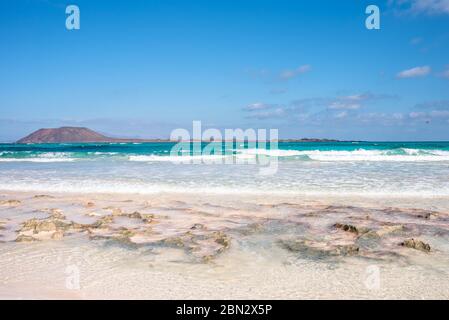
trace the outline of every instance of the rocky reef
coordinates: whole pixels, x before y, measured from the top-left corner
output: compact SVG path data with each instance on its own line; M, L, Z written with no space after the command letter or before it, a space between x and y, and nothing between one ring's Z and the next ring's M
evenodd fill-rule
M0 200L0 206L16 207L17 206L21 205L21 201L17 200Z
M194 262L212 262L235 245L263 236L286 253L301 258L321 260L352 257L375 259L389 259L417 254L432 254L439 247L431 245L426 239L449 236L449 219L446 213L426 210L397 208L374 208L281 202L268 204L243 203L240 207L208 203L188 202L177 200L134 200L128 199L120 201L88 199L68 199L45 195L35 195L28 198L1 200L2 212L16 212L14 218L0 220L0 240L9 239L6 235L14 233L13 241L31 243L38 241L61 241L73 235L81 235L92 241L101 241L133 248L147 247L180 249ZM14 220L22 215L31 217L18 222Z
M412 248L418 250L424 251L425 252L429 252L431 248L430 249L430 245L420 240L411 239L407 239L399 245L407 247L410 248Z

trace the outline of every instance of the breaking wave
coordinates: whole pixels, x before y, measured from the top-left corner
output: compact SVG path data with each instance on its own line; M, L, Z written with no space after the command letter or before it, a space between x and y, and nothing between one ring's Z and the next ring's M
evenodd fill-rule
M87 160L111 160L137 162L144 162L205 163L220 163L227 159L232 158L243 160L250 160L259 157L275 157L281 160L335 162L412 162L434 162L449 161L449 150L441 149L400 148L380 149L368 149L361 148L353 150L319 149L302 150L288 149L264 149L260 148L250 149L239 148L237 149L223 150L223 154L192 154L185 151L179 155L171 155L169 147L157 151L155 152L134 152L137 150L124 150L107 152L102 150L95 150L71 152L56 151L54 152L40 152L26 150L14 151L0 151L0 162L67 162Z
M53 153L50 152L46 153L35 153L24 151L26 152L16 152L6 151L0 153L0 162L38 162L42 163L61 162L71 162L77 160L70 155L72 154L66 153L55 152Z
M299 156L305 157L311 160L320 161L376 161L374 162L385 161L414 162L435 161L449 161L449 151L439 150L412 149L402 148L397 148L399 149L377 150L358 149L353 151L337 150L290 150L274 149L270 150L266 149L259 149L235 150L243 154L264 155L274 157L295 157L300 160Z

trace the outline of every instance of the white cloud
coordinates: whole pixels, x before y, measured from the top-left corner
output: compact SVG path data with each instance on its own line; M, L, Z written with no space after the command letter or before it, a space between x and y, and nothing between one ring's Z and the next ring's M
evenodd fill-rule
M404 117L405 116L401 113L394 113L393 112L392 117L397 120L402 120Z
M292 70L286 70L282 72L281 73L279 76L281 79L286 80L293 78L301 74L303 74L310 71L311 70L311 66L309 65L304 65Z
M431 117L444 118L449 118L449 111L445 110L434 110L429 113L429 114Z
M369 93L363 93L361 94L357 94L338 97L329 103L328 109L345 110L357 110L361 108L365 104L376 100L392 98L392 96L388 95L376 95Z
M412 124L415 123L423 122L429 123L442 124L449 120L449 111L441 110L433 110L429 112L410 112L408 115L408 119Z
M428 112L414 111L409 113L408 115L409 119L415 122L418 121L435 122L440 123L449 120L449 111L447 110L432 110Z
M410 14L425 14L430 15L445 14L449 14L449 0L390 0L390 3L400 12L404 12Z
M335 118L340 118L338 119L344 118L348 115L347 111L344 111L340 112L336 114L335 113Z
M333 102L329 105L329 109L346 110L356 110L360 108L361 106L360 104L356 103L348 103L340 101L335 101L337 102Z
M359 101L364 100L369 96L366 94L357 94L355 95L349 95L344 97L345 99L353 101Z
M425 117L427 114L424 112L410 112L409 115L409 117L413 119Z
M286 116L286 112L284 108L283 108L280 107L273 110L259 111L251 113L247 118L253 118L261 120L265 119L280 118Z
M259 102L248 105L243 110L250 111L264 110L272 108L274 105Z
M332 98L323 97L305 98L292 101L286 104L269 104L258 102L249 105L242 109L247 112L247 118L257 119L284 118L290 120L294 119L298 120L308 118L320 122L323 118L332 119L348 119L359 114L359 109L363 109L364 107L377 101L389 99L396 99L397 96L386 94L374 94L369 92L334 97Z
M430 73L431 69L429 66L421 66L419 67L415 67L410 69L404 70L398 73L397 76L399 78L409 78L420 77L428 75Z
M411 9L413 11L417 13L438 14L444 13L449 14L449 0L412 0Z
M429 101L422 103L416 105L415 108L421 109L434 110L449 110L449 100L437 100L435 101Z

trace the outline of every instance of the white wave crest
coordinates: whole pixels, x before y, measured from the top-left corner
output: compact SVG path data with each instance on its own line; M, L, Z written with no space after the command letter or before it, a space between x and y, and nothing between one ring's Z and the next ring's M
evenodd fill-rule
M380 198L445 198L449 197L449 189L446 187L438 189L424 189L416 190L412 188L408 189L400 189L371 188L368 190L361 188L358 190L341 188L340 190L328 189L314 190L310 188L300 188L292 190L291 188L285 187L274 189L269 189L243 185L225 186L203 185L191 186L178 186L161 183L136 183L112 181L62 181L49 183L41 181L14 182L0 181L0 191L36 192L72 193L77 194L158 194L171 193L204 195L202 194L219 195L237 195L286 196L353 197Z
M264 149L238 149L235 151L242 154L265 155L273 157L283 157L306 156L311 160L322 161L387 161L410 162L441 161L449 161L449 151L439 150L411 149L399 148L401 149L375 150L358 149L353 151L333 150L328 151L316 150L300 150Z
M0 158L0 162L34 162L43 163L62 162L71 162L76 160L72 158Z
M59 152L50 152L38 154L34 156L18 157L10 157L0 158L0 162L36 162L40 163L61 162L71 162L77 160L69 153ZM11 151L8 155L13 154Z
M221 161L227 157L227 155L190 155L172 156L150 155L141 155L137 156L129 156L129 161L148 162L174 162L187 163L195 161L201 161L205 162L210 161Z

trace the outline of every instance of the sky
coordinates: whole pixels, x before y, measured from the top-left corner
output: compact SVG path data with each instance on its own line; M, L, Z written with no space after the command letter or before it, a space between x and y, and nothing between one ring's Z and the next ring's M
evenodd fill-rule
M191 130L193 120L200 120L204 128L276 128L281 138L299 138L304 137L383 141L449 140L449 0L347 0L343 1L237 0L108 0L0 0L0 141L14 141L41 127L84 126L112 136L150 138L168 138L172 129L183 128ZM372 3L380 8L380 29L367 30L365 9ZM76 4L80 11L80 30L66 29L66 6Z

